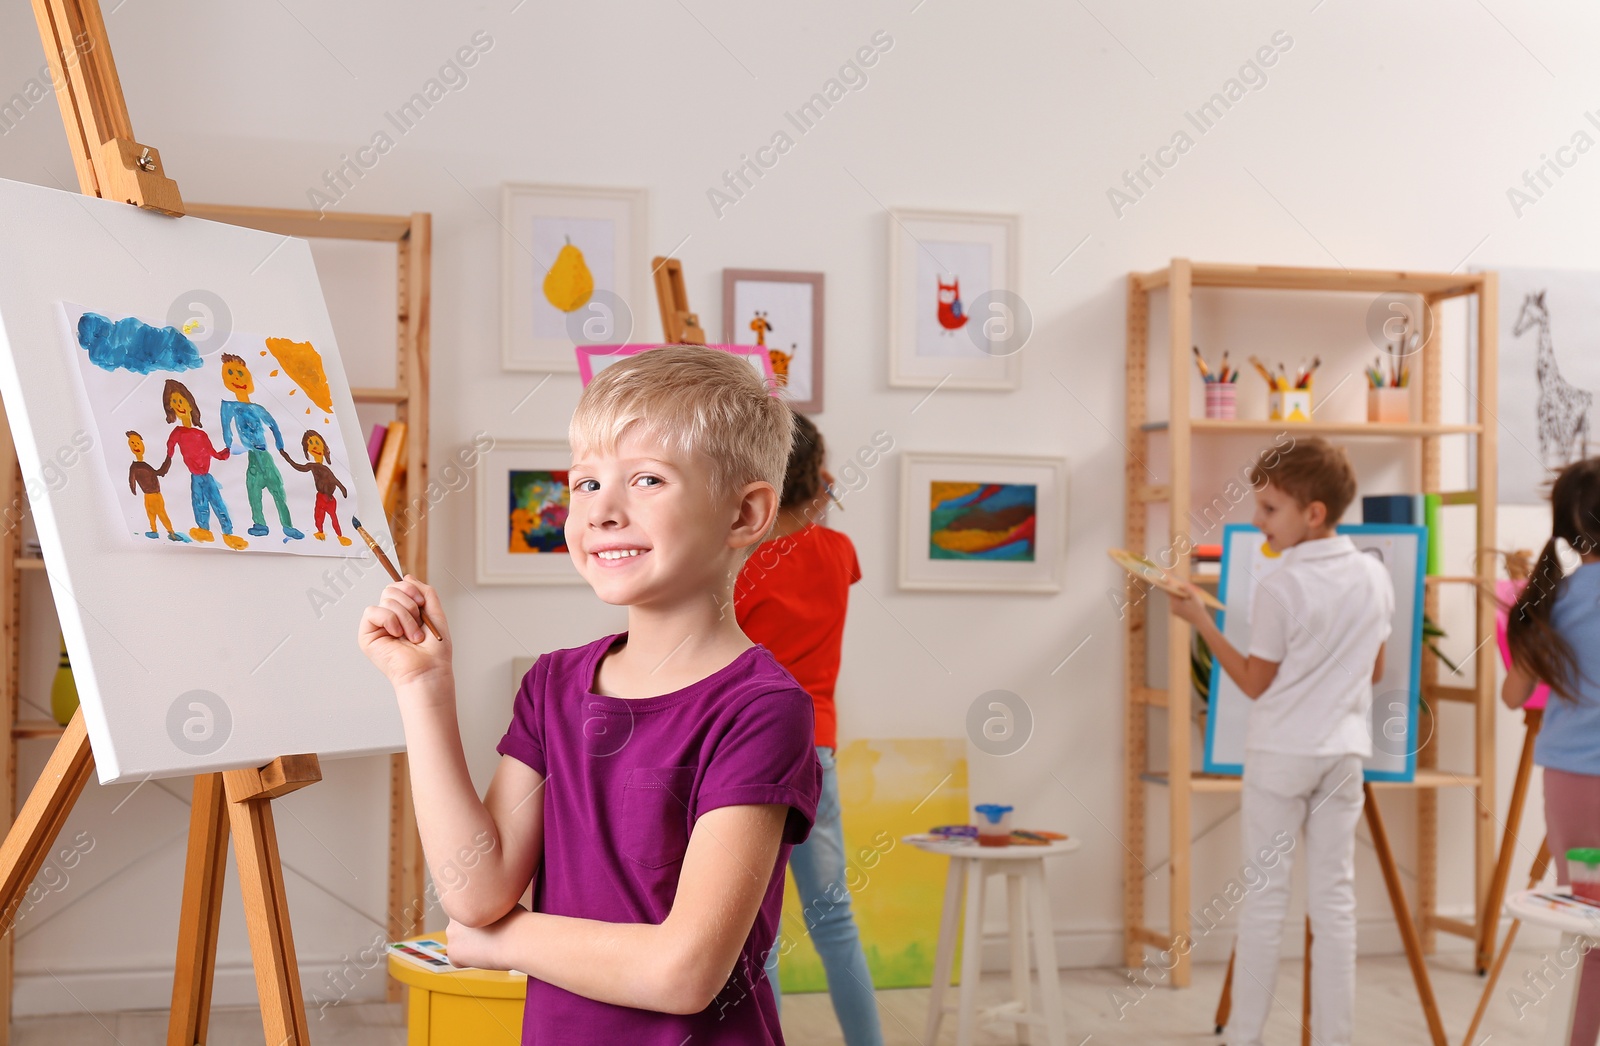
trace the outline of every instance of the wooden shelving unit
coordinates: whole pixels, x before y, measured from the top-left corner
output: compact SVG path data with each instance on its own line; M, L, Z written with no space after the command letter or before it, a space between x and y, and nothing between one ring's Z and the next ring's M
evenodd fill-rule
M1135 551L1148 551L1147 505L1169 505L1168 548L1177 548L1177 530L1189 517L1195 441L1228 434L1300 433L1397 441L1397 451L1417 445L1424 492L1444 494L1444 503L1475 505L1477 549L1495 546L1496 456L1497 281L1494 273L1470 274L1220 265L1175 258L1164 268L1129 275L1127 307L1126 547ZM1417 294L1431 313L1430 335L1413 378L1421 383L1422 421L1398 424L1210 420L1191 417L1193 290L1198 287ZM1169 619L1166 688L1151 687L1147 680L1149 600L1142 583L1129 578L1126 626L1124 909L1126 966L1140 967L1146 946L1165 950L1190 932L1192 795L1239 791L1240 779L1196 773L1191 741L1190 627ZM1496 919L1483 910L1495 859L1494 716L1497 648L1494 643L1493 562L1491 556L1476 556L1477 575L1428 578L1424 608L1437 621L1439 590L1445 584L1479 585L1475 617L1475 686L1441 686L1437 658L1425 650L1421 675L1424 702L1460 701L1474 707L1474 766L1460 773L1438 767L1439 723L1418 754L1416 780L1406 783L1374 783L1378 788L1415 791L1418 811L1416 919L1425 950L1432 951L1438 930L1475 939L1480 967L1487 966ZM1437 915L1437 797L1439 788L1465 788L1474 794L1475 921L1470 923ZM1458 425L1440 422L1441 380L1440 311L1443 300L1476 296L1478 349L1475 421ZM1169 805L1169 921L1165 931L1149 926L1145 913L1147 831L1145 817L1153 788L1166 792ZM1166 420L1147 417L1150 293L1167 293L1170 393ZM1441 440L1448 436L1476 439L1474 490L1441 492ZM1167 720L1166 772L1149 769L1149 719L1164 712ZM1154 438L1167 439L1171 474L1167 482L1151 482L1145 467ZM1191 956L1183 949L1170 973L1175 987L1191 981ZM1182 556L1173 572L1188 581L1191 564Z
M397 480L401 516L390 520L401 570L427 579L427 508L405 515L405 508L426 491L428 474L431 283L431 215L423 212L402 216L330 213L189 203L188 215L295 237L389 242L397 249L397 358L395 387L351 389L355 402L393 405L396 419L407 423L404 474ZM50 719L21 718L22 581L28 571L44 571L44 560L22 555L22 514L28 504L9 427L0 421L0 503L17 525L0 526L0 560L12 569L0 569L0 644L3 648L0 684L4 692L4 722L11 726L0 748L0 836L8 830L16 814L18 743L24 740L61 737L65 729ZM391 941L420 933L424 904L424 862L415 824L405 754L390 756L389 865L387 931ZM0 1044L9 1040L15 937L7 932L0 941ZM390 979L386 991L391 1002L399 998L401 986ZM29 627L55 622L37 614L27 620ZM33 710L48 711L47 699L29 702Z

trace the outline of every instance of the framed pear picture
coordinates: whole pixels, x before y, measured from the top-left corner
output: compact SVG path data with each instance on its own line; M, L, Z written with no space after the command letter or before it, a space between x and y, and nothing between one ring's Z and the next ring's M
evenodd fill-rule
M653 307L645 254L648 194L642 189L506 184L502 192L502 365L506 370L568 372L576 370L573 345L628 343L640 309Z

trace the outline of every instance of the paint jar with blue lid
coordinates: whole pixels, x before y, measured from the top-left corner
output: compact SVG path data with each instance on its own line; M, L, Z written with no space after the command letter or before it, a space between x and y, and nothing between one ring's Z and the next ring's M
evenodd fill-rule
M1010 844L1012 806L996 804L979 804L974 807L977 814L978 841L980 845L989 847L1006 846Z

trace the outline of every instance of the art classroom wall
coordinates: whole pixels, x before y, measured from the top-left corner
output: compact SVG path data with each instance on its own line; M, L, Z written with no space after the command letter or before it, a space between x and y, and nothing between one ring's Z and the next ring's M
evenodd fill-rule
M1080 835L1085 849L1050 870L1063 961L1107 965L1120 957L1122 654L1119 623L1106 591L1121 584L1101 550L1122 543L1124 276L1178 254L1219 261L1450 269L1458 264L1580 268L1593 263L1577 230L1600 220L1593 150L1533 202L1513 206L1506 191L1579 128L1594 95L1581 45L1600 28L1590 7L1567 1L1518 14L1515 41L1491 19L1435 0L1399 9L1367 4L1197 6L1173 3L1098 12L1035 0L988 11L980 33L966 9L936 2L841 4L827 16L712 0L680 5L420 7L401 20L372 0L319 9L126 3L107 18L135 126L192 200L304 208L313 189L335 210L435 214L433 462L438 476L480 429L507 439L560 439L579 390L576 375L509 374L500 368L498 196L504 181L648 188L651 250L683 258L694 308L715 326L723 266L818 270L828 273L826 434L838 464L886 431L900 450L1059 455L1071 462L1068 583L1058 595L903 594L894 587L897 455L863 470L835 523L856 541L866 575L853 601L839 688L842 739L957 736L976 696L1004 688L1029 702L1035 733L1015 756L971 758L971 792L1016 802L1019 820ZM21 1007L73 1010L62 985L111 1005L165 1006L174 933L187 794L149 786L89 791L66 835L88 830L98 844L19 942ZM1019 213L1021 288L1036 321L1017 392L1001 394L887 388L886 206ZM385 770L373 760L286 799L279 822L308 997L375 997L382 984L362 963L384 909ZM479 784L487 783L510 699L510 657L583 642L624 623L582 589L487 588L473 584L473 491L460 477L432 512L431 570L457 625L462 724ZM1266 353L1361 330L1369 302L1230 295L1196 312L1202 346ZM360 247L316 248L352 385L383 384L379 366L392 356L392 265ZM52 185L72 182L59 118L48 102L0 114L0 175ZM1230 798L1197 796L1195 825L1222 824L1195 844L1196 884L1219 886L1239 865ZM0 9L0 100L24 91L43 62L27 7ZM229 895L218 1003L245 1001L252 991L242 920ZM1363 948L1396 949L1376 870L1363 847L1359 874ZM1460 914L1470 902L1469 849L1458 830L1441 839L1441 907ZM1210 125L1189 119L1281 31L1291 42ZM833 77L852 85L803 131L789 118ZM1521 741L1520 717L1501 715L1502 794ZM1369 445L1356 456L1391 491L1410 478ZM1222 443L1209 497L1254 444ZM734 167L760 156L775 163L733 197ZM1441 823L1469 824L1470 797L1442 795ZM33 685L48 686L54 636L38 636ZM431 77L450 84L426 110L401 111ZM659 335L654 300L631 303L644 337ZM847 65L882 31L892 43L869 67ZM1412 816L1394 804L1389 829L1408 854ZM1152 913L1162 912L1165 878L1158 859L1149 878ZM1446 721L1447 759L1466 760L1463 732ZM1539 538L1537 509L1515 515L1518 532ZM1224 957L1225 933L1201 941L1201 957ZM26 742L22 777L35 773L44 749ZM185 27L183 62L172 62L174 25ZM463 46L476 49L471 65L446 66ZM1446 402L1459 409L1460 384L1445 377ZM681 120L661 118L665 84Z

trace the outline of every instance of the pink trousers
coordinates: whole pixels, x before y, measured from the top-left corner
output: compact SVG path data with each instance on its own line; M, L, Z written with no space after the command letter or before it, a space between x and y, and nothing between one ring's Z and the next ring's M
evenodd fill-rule
M1543 774L1543 783L1547 842L1559 883L1565 887L1569 882L1565 853L1571 848L1600 846L1600 775L1578 774L1545 767ZM1600 1034L1600 948L1586 954L1579 983L1571 1041L1571 1046L1594 1046Z

